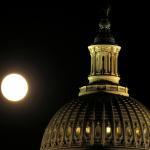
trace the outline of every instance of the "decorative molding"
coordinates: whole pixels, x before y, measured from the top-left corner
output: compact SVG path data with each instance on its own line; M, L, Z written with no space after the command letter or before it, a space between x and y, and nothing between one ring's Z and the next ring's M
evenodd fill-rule
M120 80L120 77L116 76L104 75L98 75L100 76L96 75L98 76L90 76L88 77L89 83L97 82L104 81L108 81L113 83L118 84Z
M89 86L84 86L80 88L79 96L81 96L95 93L102 92L110 93L115 94L126 96L128 97L129 96L128 92L128 88L126 87L115 85L87 85Z

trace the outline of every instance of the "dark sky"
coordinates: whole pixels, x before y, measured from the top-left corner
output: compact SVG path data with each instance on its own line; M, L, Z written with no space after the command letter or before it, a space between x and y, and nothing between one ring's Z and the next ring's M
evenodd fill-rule
M72 99L77 97L79 87L86 84L90 68L90 59L87 47L92 43L98 29L98 22L100 18L99 14L101 6L101 0L98 4L91 1L91 3L75 3L77 4L69 3L46 5L50 8L41 7L35 8L10 8L6 8L0 12L0 81L7 73L16 72L20 73L26 77L30 85L30 92L23 102L12 103L5 100L0 93L0 149L5 150L13 149L16 150L37 150L40 148L40 144L44 130L50 119L61 106ZM111 18L112 26L112 30L119 45L123 46L119 57L120 61L119 70L122 77L121 82L129 87L130 91L130 95L138 99L150 108L149 101L150 97L149 90L150 81L149 64L150 59L149 50L150 50L149 45L150 25L149 20L150 18L147 6L148 4L136 1L132 3L128 0L118 2L114 1L112 5L112 14Z

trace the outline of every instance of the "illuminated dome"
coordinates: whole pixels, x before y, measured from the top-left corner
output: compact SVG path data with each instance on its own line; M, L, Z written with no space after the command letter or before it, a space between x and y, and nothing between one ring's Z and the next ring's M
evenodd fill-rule
M100 31L98 35L95 39L93 44L88 47L90 52L91 60L91 70L90 74L88 78L89 84L84 86L80 88L79 97L64 106L54 115L46 129L43 137L41 146L41 150L51 150L64 149L73 150L84 149L82 150L92 149L123 150L127 150L131 149L134 150L143 149L150 150L150 114L148 109L143 106L140 102L129 96L128 92L128 88L123 86L119 85L120 78L118 74L118 58L121 47L115 44L115 40L110 33L110 24L108 20L108 16L106 16L106 24L103 18L100 22ZM101 37L101 33L103 34Z
M43 139L42 143L41 150L58 149L75 149L80 148L85 149L89 148L89 149L97 147L102 147L108 149L140 149L144 148L148 149L149 145L150 117L149 111L141 104L136 100L132 98L119 95L104 93L99 93L95 94L91 94L86 96L82 96L77 100L72 101L61 108L54 116L46 129Z

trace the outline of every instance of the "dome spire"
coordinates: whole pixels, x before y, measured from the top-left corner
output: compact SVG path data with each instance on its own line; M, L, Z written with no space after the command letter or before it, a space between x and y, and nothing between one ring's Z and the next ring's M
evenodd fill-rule
M109 5L107 8L103 8L101 12L101 16L100 14L101 18L99 24L99 31L97 35L94 40L94 44L115 44L115 39L111 33L111 24L109 18L110 13L110 9L111 9Z
M91 58L91 71L90 75L88 79L89 79L90 84L96 82L102 83L119 84L120 76L119 78L118 71L118 58L121 47L116 44L115 39L112 35L111 32L111 24L109 20L110 11L110 7L108 4L106 8L105 6L101 11L101 16L99 24L99 31L97 35L94 40L94 44L93 44L88 47L90 52Z
M87 86L82 87L81 86L79 95L81 95L98 92L100 91L118 94L126 96L130 96L128 94L128 88L120 86L119 84L120 78L118 71L118 58L121 47L116 44L115 39L111 33L111 24L109 20L110 9L110 5L108 8L104 7L101 12L101 18L99 24L99 31L97 35L94 40L94 44L90 45L88 48L90 53L91 59L91 71L89 77L88 75L89 85Z

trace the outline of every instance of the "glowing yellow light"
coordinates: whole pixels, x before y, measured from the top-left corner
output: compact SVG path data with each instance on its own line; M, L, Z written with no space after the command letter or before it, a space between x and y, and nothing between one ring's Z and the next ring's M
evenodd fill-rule
M88 125L86 128L86 134L90 134L91 130L91 129Z
M81 132L81 128L79 127L77 127L76 130L76 135L79 136Z
M144 137L147 139L148 139L148 135L147 128L144 128L143 133L144 133Z
M109 127L106 127L106 132L109 136L111 133L111 127L107 126Z
M129 126L126 130L126 133L128 137L131 137L132 136L132 132L130 127Z
M66 136L68 137L72 136L71 135L72 130L71 127L68 127L67 129Z
M116 130L116 135L119 137L121 137L122 132L121 127L117 127Z
M137 137L140 138L141 134L141 132L139 128L136 128L135 132Z
M26 95L28 91L28 86L27 82L24 77L18 74L10 74L6 76L2 81L1 85L1 89L3 96L7 99L11 101L19 101L23 99Z

